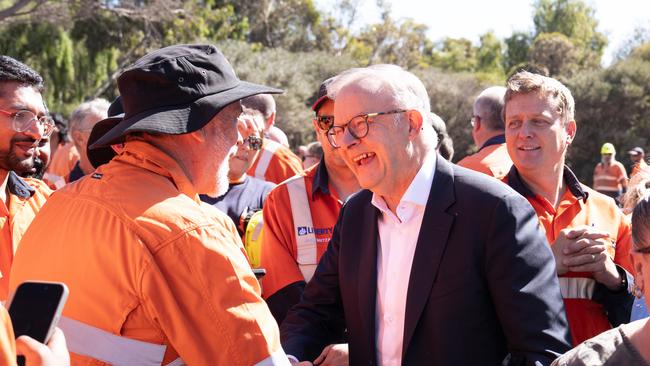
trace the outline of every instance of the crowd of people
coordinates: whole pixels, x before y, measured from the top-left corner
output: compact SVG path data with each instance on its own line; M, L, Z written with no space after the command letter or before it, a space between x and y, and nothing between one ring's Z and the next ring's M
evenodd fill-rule
M112 103L100 98L78 105L67 121L48 110L42 94L47 81L27 65L6 55L0 58L0 300L7 300L20 283L29 280L64 282L70 291L57 331L47 345L23 335L15 340L7 311L0 306L0 365L16 365L16 354L25 355L27 365L497 365L650 365L650 326L647 309L650 278L650 173L641 146L628 151L634 165L630 181L610 142L603 145L591 188L581 182L566 164L567 151L579 130L571 91L556 79L523 70L511 75L504 86L489 87L477 96L468 122L477 152L453 164L453 144L442 119L431 110L428 93L419 78L398 66L384 64L346 70L315 86L312 127L317 140L293 153L285 134L275 125L276 107L273 95L284 91L240 80L223 54L214 45L176 45L149 52L117 77L119 96Z

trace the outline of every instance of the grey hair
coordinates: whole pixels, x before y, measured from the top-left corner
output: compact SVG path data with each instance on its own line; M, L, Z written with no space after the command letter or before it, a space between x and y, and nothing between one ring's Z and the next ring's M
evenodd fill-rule
M507 88L500 86L493 86L482 91L476 98L473 106L474 114L479 116L481 120L481 124L485 124L489 130L503 131L505 128L502 112L504 104L504 99Z
M251 109L259 111L265 119L268 119L272 114L276 112L276 104L274 98L269 94L258 94L256 95L250 96L243 99L241 101L242 106L247 109Z
M356 68L350 69L338 75L327 87L328 97L336 101L336 97L342 89L350 85L357 84L361 85L371 93L377 93L385 91L390 93L395 103L393 107L403 109L414 109L420 111L425 121L430 112L430 102L428 94L421 80L411 73L396 65L386 64L379 64L363 68Z
M69 118L69 128L70 132L86 128L82 124L86 117L93 115L100 117L100 120L106 118L110 104L106 99L101 98L97 98L83 103L76 108L71 114Z

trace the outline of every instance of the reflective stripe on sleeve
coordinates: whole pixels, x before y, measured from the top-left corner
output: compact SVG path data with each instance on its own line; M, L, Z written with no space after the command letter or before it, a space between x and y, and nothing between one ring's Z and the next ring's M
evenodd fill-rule
M166 345L155 344L119 336L111 333L99 328L62 316L58 324L64 333L68 348L71 352L96 359L116 366L127 365L158 366L162 364L166 349ZM183 360L177 359L168 365L177 366L184 365Z
M297 260L301 272L307 283L312 278L317 264L317 243L314 231L308 196L305 183L304 177L298 176L287 181L286 184L291 206L294 228L294 235L296 240L297 250Z
M595 279L587 278L565 277L558 277L561 292L563 299L587 299L591 301L594 290L596 283Z
M290 363L285 353L281 347L279 350L275 352L270 356L263 360L255 364L255 366L290 366Z
M262 150L256 167L254 177L264 180L266 172L268 169L271 160L280 145L272 141L266 141Z

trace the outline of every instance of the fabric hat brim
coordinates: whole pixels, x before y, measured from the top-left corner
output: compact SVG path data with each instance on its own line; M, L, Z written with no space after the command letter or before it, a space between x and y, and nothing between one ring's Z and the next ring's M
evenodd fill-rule
M200 129L212 119L221 109L234 102L253 95L262 94L281 94L283 90L252 83L241 81L238 85L230 89L200 98L189 104L169 106L148 110L121 120L90 146L89 150L105 147L123 142L126 135L131 132L145 132L167 134L181 134L193 132Z

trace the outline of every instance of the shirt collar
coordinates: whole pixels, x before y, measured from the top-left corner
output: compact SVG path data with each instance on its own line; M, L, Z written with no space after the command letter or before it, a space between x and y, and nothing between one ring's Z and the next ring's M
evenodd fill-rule
M7 186L9 193L15 195L23 199L27 199L31 197L35 193L35 189L30 186L20 177L11 170L8 177Z
M314 177L314 181L312 187L312 199L314 199L316 192L320 190L323 194L330 195L329 186L329 175L324 160L324 156L319 163Z
M436 159L437 155L435 151L430 151L425 157L423 163L418 172L411 182L401 199L399 205L400 206L405 203L409 203L418 206L425 207L428 199L433 181L435 169ZM371 203L385 214L390 212L384 199L380 196L374 193L373 194Z
M568 166L564 166L563 173L563 179L565 184L573 196L584 201L588 200L588 192L585 191L575 175ZM525 184L515 166L513 165L507 177L509 186L526 198L535 196L535 195L526 184Z
M167 177L171 180L180 192L195 200L198 204L200 200L195 188L177 161L154 146L144 141L130 141L126 143L123 150L118 159L129 164L135 165L151 171L156 174Z
M492 137L485 142L480 148L479 151L489 146L495 145L499 145L505 143L505 134L501 134Z

